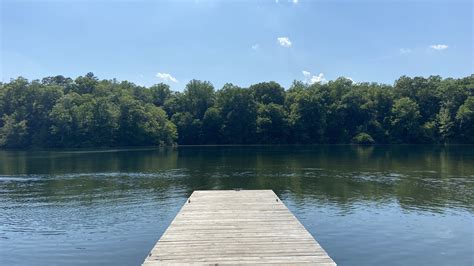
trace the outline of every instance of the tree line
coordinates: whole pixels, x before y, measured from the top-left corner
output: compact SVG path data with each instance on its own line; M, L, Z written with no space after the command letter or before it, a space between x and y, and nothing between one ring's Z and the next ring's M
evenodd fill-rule
M100 80L91 73L73 79L61 75L30 81L22 77L0 84L0 148L67 148L158 145L189 144L197 145L214 144L297 144L344 143L367 144L412 143L474 143L474 75L458 79L433 76L427 78L402 76L392 85L365 82L357 83L342 77L326 83L307 84L296 80L287 91L276 82L263 82L244 88L228 83L218 90L208 81L191 80L182 92L172 91L168 85L161 83L146 88L127 81Z

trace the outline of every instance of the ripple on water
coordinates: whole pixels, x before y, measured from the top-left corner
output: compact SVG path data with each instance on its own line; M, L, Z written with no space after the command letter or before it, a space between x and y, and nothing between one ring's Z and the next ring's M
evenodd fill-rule
M176 178L183 177L187 175L187 169L171 169L158 172L102 172L80 173L55 174L51 175L40 175L36 174L28 175L0 175L0 182L26 182L33 181L56 180L73 179L85 177L94 178L124 177L131 178Z
M428 265L443 264L468 265L472 249L474 201L474 179L471 155L460 161L448 158L438 168L439 156L431 152L422 158L414 156L407 160L405 154L398 155L393 153L373 154L370 160L359 160L338 151L333 154L295 154L291 148L274 154L248 151L237 161L225 154L213 153L206 149L198 156L183 153L175 157L157 156L150 154L121 154L109 153L93 158L53 155L53 160L48 154L41 158L23 156L31 162L25 171L34 173L36 165L70 159L70 164L52 169L53 174L9 175L0 171L0 259L4 265L22 264L25 255L39 265L64 264L84 264L84 257L89 264L101 265L110 264L139 265L149 251L194 189L219 189L237 187L249 189L272 188L340 265L383 265L395 261L404 265L412 265L422 261ZM85 158L87 163L102 158L97 164L83 165ZM49 167L38 167L38 173L45 173ZM134 169L121 173L120 169ZM113 157L118 160L106 161Z
M340 176L361 182L374 182L378 183L391 184L395 183L399 181L405 177L406 176L400 173L389 172L391 173L381 172L348 172L350 173L343 174L339 174Z

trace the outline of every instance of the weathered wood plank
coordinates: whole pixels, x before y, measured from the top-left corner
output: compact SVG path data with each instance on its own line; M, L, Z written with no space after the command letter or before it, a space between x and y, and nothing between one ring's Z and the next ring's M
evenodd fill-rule
M195 191L185 204L152 250L143 265L208 265L227 264L292 265L299 264L336 265L333 261L297 219L290 212L272 190L244 190L240 191L230 190L218 191Z

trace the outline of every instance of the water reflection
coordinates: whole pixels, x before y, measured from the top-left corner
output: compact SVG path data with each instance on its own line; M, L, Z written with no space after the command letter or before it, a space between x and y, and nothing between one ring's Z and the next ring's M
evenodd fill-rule
M38 152L0 152L0 179L2 191L9 197L20 201L31 197L38 201L60 201L81 200L92 205L95 197L101 197L105 192L110 197L120 196L119 191L153 191L166 192L173 188L185 189L187 195L196 189L271 188L284 197L288 194L295 198L313 198L344 205L348 203L363 200L380 201L396 198L402 206L409 208L440 208L452 206L474 210L474 152L471 146L378 146L374 147L336 146L291 147L185 147L177 149L157 149L102 151Z
M453 261L455 252L459 263L470 261L472 257L474 199L474 146L380 146L364 147L341 146L218 147L187 147L160 149L136 149L93 151L0 151L0 265L25 264L15 256L29 251L37 264L65 261L74 264L139 264L188 196L196 189L273 189L336 260L340 264L386 264L390 255L406 252L414 260L405 262L410 264L428 256L421 251L434 243L451 252L452 244L441 242L445 238L460 245L454 253L433 255L433 262ZM355 244L370 246L373 253L364 254L352 249ZM418 237L424 238L421 244L411 243ZM355 237L358 243L343 244ZM372 241L380 241L380 246L372 247ZM116 249L129 251L119 254ZM395 244L402 246L393 250Z

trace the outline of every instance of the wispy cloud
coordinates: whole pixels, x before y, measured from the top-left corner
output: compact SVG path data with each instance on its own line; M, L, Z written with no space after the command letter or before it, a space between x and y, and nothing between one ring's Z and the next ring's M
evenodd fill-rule
M258 50L260 47L258 43L253 45L250 47L254 50Z
M292 45L292 43L288 37L278 37L277 40L279 44L283 47L291 47Z
M311 84L318 83L325 83L327 82L326 78L325 78L323 73L319 73L318 75L312 75L311 72L304 70L303 69L302 73L304 77L305 77L304 82Z
M299 0L288 0L287 2L289 3L298 4ZM280 0L275 0L275 3L278 4L280 3Z
M400 54L407 54L412 52L412 50L408 48L400 48L399 51Z
M310 80L310 84L319 83L325 83L327 82L326 78L325 78L323 73L320 73L316 76L313 75Z
M431 45L428 47L434 50L444 50L448 48L448 45L444 44L433 44L435 45Z
M156 77L166 82L171 82L178 83L179 81L174 77L170 74L168 73L158 73L157 72Z

